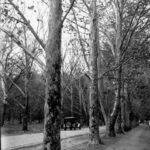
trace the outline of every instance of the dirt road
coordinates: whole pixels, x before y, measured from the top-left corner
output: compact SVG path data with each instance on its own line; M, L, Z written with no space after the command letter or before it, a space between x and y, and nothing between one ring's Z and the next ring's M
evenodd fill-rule
M1 137L2 143L2 150L8 150L25 149L31 149L27 147L32 147L34 149L37 145L37 147L41 147L40 146L43 140L43 133L38 133L34 134L25 134L21 135L7 136L3 136ZM64 149L77 145L79 145L86 141L87 143L88 131L89 133L89 128L83 128L80 130L73 130L61 131L61 135L62 143ZM100 129L100 131L104 133L105 131L105 126L101 126Z
M117 135L117 137L113 138L106 138L102 137L102 141L104 142L104 145L94 146L96 147L90 147L88 144L88 135L86 134L70 138L68 138L64 140L62 140L62 150L150 150L150 127L149 127L146 125L141 125L137 127L128 132L123 135ZM42 150L42 149L41 145L34 145L31 147L19 148L16 150ZM102 133L101 134L102 136Z

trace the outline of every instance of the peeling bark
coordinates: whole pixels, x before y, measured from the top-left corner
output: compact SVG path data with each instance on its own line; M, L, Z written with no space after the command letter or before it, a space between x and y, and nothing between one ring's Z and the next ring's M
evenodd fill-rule
M90 98L90 103L89 118L90 116L89 125L89 144L92 145L100 144L101 142L101 140L99 134L99 110L98 105L99 107L98 96L98 70L97 66L98 50L98 39L99 41L98 32L98 28L97 24L98 22L97 17L96 4L96 0L92 0L90 10L90 20L91 24L90 29L90 36L91 58L91 81Z
M117 89L115 102L113 108L112 114L110 115L109 130L109 136L113 137L116 136L115 130L115 126L116 120L120 111L122 111L120 109L121 103L120 105L121 93L121 77L122 67L120 66L118 70L118 74L117 72L118 78L117 77L118 80L117 87L118 85Z
M121 62L121 50L122 34L122 22L123 6L123 1L120 1L114 0L114 6L116 10L115 14L116 16L116 40L115 44L116 56L116 64L120 65L118 69L118 71L116 71L116 76L117 82L116 80L117 85L117 89L115 101L113 108L113 110L110 116L109 129L109 136L113 136L112 137L116 136L115 130L115 126L116 120L118 116L118 113L122 114L121 113L121 106L120 102L121 96L121 78L122 68L120 60ZM119 115L119 124L121 124L121 119ZM121 125L118 126L121 127Z
M44 110L45 110L44 132L44 139L43 143L44 143L43 149L46 150L59 150L61 149L60 138L61 118L61 31L62 25L61 27L62 8L62 4L61 0L50 0L49 19L49 32L47 44L46 49L46 89L45 106Z

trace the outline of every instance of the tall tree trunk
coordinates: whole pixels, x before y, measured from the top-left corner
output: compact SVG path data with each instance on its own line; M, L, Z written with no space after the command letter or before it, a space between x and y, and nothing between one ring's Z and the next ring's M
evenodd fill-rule
M130 95L130 91L129 86L128 84L126 88L125 88L127 96L126 94L126 97L125 110L126 111L125 115L126 119L125 126L125 131L127 131L131 129L130 115L131 113L131 106Z
M2 118L1 122L1 126L3 126L5 121L6 110L7 106L7 96L8 98L7 93L6 82L6 78L5 74L3 74L3 78L1 78L1 84L0 82L1 86L3 95L2 99L3 97L2 102L3 100L3 108L2 117L1 120ZM4 68L2 65L2 73Z
M117 78L118 80L117 87L118 85L117 89L115 101L113 108L113 110L110 116L109 127L109 136L113 136L112 137L116 136L115 129L115 125L118 114L121 110L120 111L120 106L121 92L121 71L122 73L121 65L118 70L118 74L117 72L118 77Z
M22 113L20 111L19 116L19 124L22 124Z
M98 85L99 89L99 93L100 97L99 95L99 101L101 109L101 110L104 120L106 128L105 136L108 136L108 132L109 134L108 129L108 125L109 119L107 115L106 114L102 101L102 99L105 99L104 94L104 87L103 83L104 85L103 81L103 77L102 79L98 81L99 87Z
M73 116L73 86L71 84L71 116Z
M7 104L5 103L3 103L3 108L2 117L1 126L3 126L5 121L6 112Z
M7 118L8 116L7 120L9 123L10 125L11 119L11 115L12 117L11 110L9 109L8 114Z
M1 146L1 137L0 140L0 150L2 149ZM0 125L0 137L1 135L1 123Z
M24 97L25 105L25 107L23 111L23 115L22 128L23 131L27 131L28 129L28 96L26 97Z
M125 110L126 112L125 107L125 102L126 104L125 99L123 99L123 101L121 103L121 108L122 112L121 110L122 116L122 128L124 132L125 130L126 121Z
M81 121L82 115L82 90L81 83L81 79L79 77L79 98L80 112L80 125L81 123L82 119Z
M48 39L46 47L46 80L45 109L44 133L44 150L60 150L61 148L60 138L61 118L61 31L62 27L61 23L62 11L62 1L60 0L49 0L50 4L49 5L49 30Z
M113 110L110 116L109 129L109 136L114 136L112 137L116 136L115 131L115 125L118 114L121 110L120 103L121 94L120 96L121 88L121 76L122 68L120 60L121 60L121 50L122 34L122 21L123 9L123 5L124 1L123 0L119 1L118 0L114 0L114 4L116 11L115 10L116 20L116 36L115 47L116 55L115 57L116 61L116 65L120 65L118 71L116 73L116 80L119 80L115 82L117 83L117 89L115 101L113 108ZM120 125L120 120L122 119L119 119L119 123ZM118 126L121 127L121 125Z
M27 131L28 129L28 121L29 117L28 119L29 115L29 100L28 89L29 75L29 57L25 52L25 60L26 64L25 69L25 82L24 86L25 90L25 94L24 98L25 104L25 108L23 114L23 120L22 129L23 131ZM27 41L26 32L26 28L24 25L24 32L25 46L27 49Z
M91 4L90 13L90 24L91 22L90 31L90 36L91 58L91 84L90 97L90 101L89 124L89 144L91 145L100 144L101 142L101 140L99 134L99 110L98 105L99 107L98 96L98 70L97 66L98 50L98 42L99 38L97 32L98 34L98 20L96 6L96 0L92 0Z
M122 122L122 116L123 118L122 114L123 116L122 111L122 106L121 108L122 101L123 87L122 88L123 83L122 85L122 79L121 75L119 75L120 79L119 80L120 83L117 84L121 84L120 89L121 87L120 91L120 95L119 104L118 112L117 123L117 133L119 134L123 134L124 132L123 133ZM121 65L121 67L122 67L122 66ZM120 72L120 74L121 74L121 73Z
M119 108L118 112L117 125L117 133L119 134L123 134L124 132L123 133L122 122L122 115L121 111L122 113L121 106L121 102Z
M125 105L126 101L125 96L125 83L123 80L122 85L122 93L121 106L121 110L122 124L122 129L124 133L125 130L126 116L125 115Z
M108 136L108 122L109 120L107 115L106 114L102 101L102 99L106 100L104 94L104 79L102 76L102 78L98 80L98 86L99 100L101 110L104 120L106 128L105 136ZM101 51L99 51L98 58L98 76L101 77L101 76L104 71L104 66L103 55ZM99 42L98 41L99 50L100 48Z
M64 92L65 91L61 90L61 127L63 127L64 121ZM61 79L62 81L62 78ZM61 85L61 87L62 87L62 86Z

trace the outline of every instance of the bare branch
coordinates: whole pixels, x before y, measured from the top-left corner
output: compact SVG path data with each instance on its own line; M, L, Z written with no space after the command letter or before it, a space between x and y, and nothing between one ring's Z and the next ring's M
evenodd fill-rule
M27 25L27 23L20 20L16 18L9 15L6 16L12 20L14 20L21 23L25 25ZM2 15L4 15L3 13Z
M113 56L115 57L115 49L110 37L108 33L105 29L101 27L99 27L103 29L102 30L98 30L102 33L103 33L108 40L109 45L110 45Z
M23 45L13 34L8 31L4 29L0 28L0 30L1 30L6 33L9 37L11 37L14 42L20 47L22 48L25 53L26 53L32 58L37 61L38 64L40 65L41 69L45 71L45 65L40 59L36 57L30 52L24 47L26 46L23 46Z
M126 37L127 37L127 36L129 32L135 17L137 12L139 8L139 1L134 12L134 14L131 19L128 29L125 34L122 40L121 47L122 47Z
M83 26L78 24L78 28L79 27L87 31L89 31L89 29ZM68 21L76 25L76 21L75 23L74 21L67 18L66 18Z
M12 98L22 109L26 109L25 108L19 101L14 98Z
M12 0L8 0L10 4L11 4L21 17L26 24L28 28L34 36L39 43L43 49L45 49L45 45L42 40L41 40L37 34L34 30L29 21L28 21L20 10L19 7L14 4Z
M25 95L25 94L21 88L8 76L6 72L3 71L3 72L6 76L11 82L20 92L24 97Z
M88 11L90 14L90 8L86 2L85 0L82 0Z
M70 0L71 4L68 10L64 16L61 23L63 24L63 23L71 10L76 0L72 0L72 3Z
M89 64L87 60L87 58L85 54L85 50L82 40L79 29L76 16L74 10L72 10L73 12L74 17L76 25L77 31L79 37L79 41L81 46L84 58L86 64L88 69L90 68Z

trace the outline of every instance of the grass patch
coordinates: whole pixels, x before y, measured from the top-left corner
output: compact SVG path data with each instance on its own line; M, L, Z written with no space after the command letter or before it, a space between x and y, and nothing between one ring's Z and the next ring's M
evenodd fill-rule
M15 123L13 124L6 123L1 129L2 135L8 136L15 135L20 135L25 133L29 134L34 133L38 133L43 132L44 127L43 123L37 123L33 122L35 123L29 123L28 126L28 131L22 131L22 124Z

